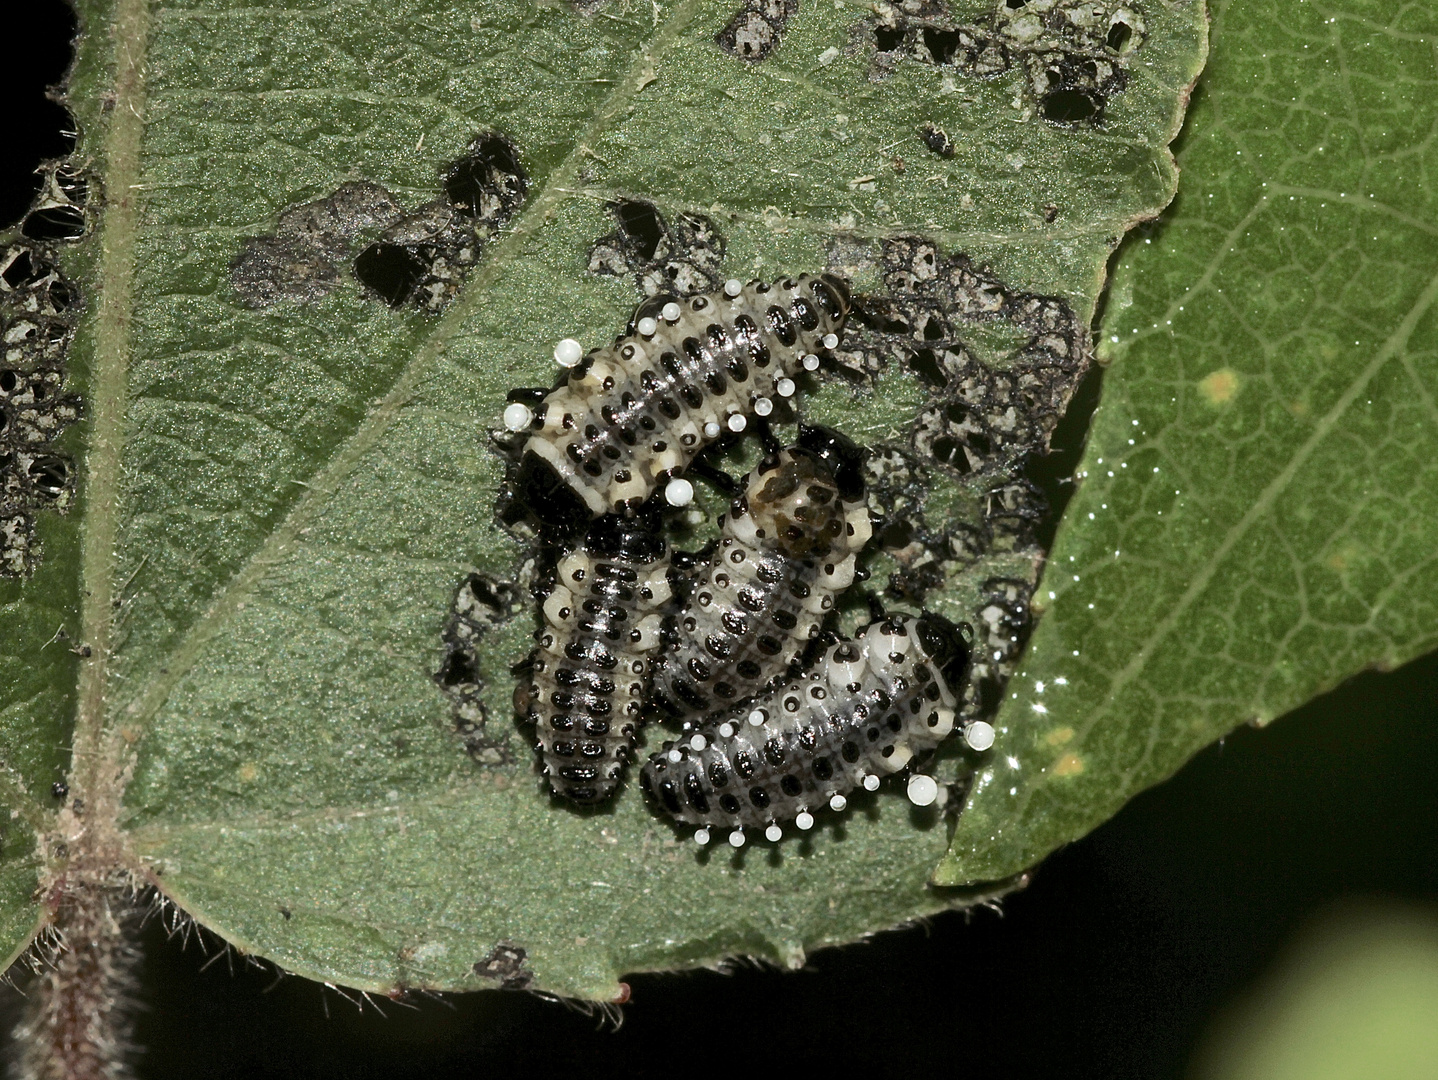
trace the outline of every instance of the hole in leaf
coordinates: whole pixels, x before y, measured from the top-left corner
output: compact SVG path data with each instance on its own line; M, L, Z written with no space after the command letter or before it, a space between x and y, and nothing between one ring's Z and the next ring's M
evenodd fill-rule
M36 209L25 217L21 230L23 236L38 241L79 239L84 234L85 222L83 212L76 207L59 205Z
M945 31L926 27L923 32L925 46L935 64L949 64L963 44L959 31Z
M652 204L631 200L622 200L615 204L615 211L622 229L638 242L636 253L646 260L652 259L664 234L664 226L656 208Z
M68 484L69 476L68 463L62 458L51 455L34 458L28 468L27 474L38 493L50 499L58 498L65 490Z
M520 163L516 147L507 139L495 132L481 134L473 140L465 156L452 163L445 171L443 179L445 193L449 203L475 217L485 216L496 202L502 205L512 202L516 205L528 186L528 175Z
M409 298L427 273L427 264L414 253L400 245L388 242L370 244L355 260L354 271L357 278L393 308L402 306Z
M910 356L910 366L926 385L934 389L943 389L948 384L948 379L934 351L929 349L921 349Z
M1108 48L1116 52L1122 52L1133 36L1133 29L1121 20L1115 22L1110 28L1106 36L1105 42Z
M875 38L877 47L880 52L892 52L902 44L904 36L904 28L896 28L876 27L875 32Z
M1076 123L1093 118L1098 113L1098 105L1086 92L1076 89L1062 89L1050 91L1042 97L1041 108L1045 118L1056 123Z

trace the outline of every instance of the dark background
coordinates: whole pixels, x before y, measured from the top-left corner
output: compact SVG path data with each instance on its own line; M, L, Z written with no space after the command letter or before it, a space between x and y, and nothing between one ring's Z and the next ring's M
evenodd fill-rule
M1272 963L1293 931L1344 898L1438 901L1438 657L1427 657L1392 674L1364 674L1264 731L1243 730L1199 755L1172 781L1140 796L1106 826L1047 860L1028 890L1006 899L1000 913L952 914L851 947L819 953L799 974L744 967L732 974L636 975L621 1027L523 993L489 993L359 1008L336 993L220 952L214 939L172 941L155 919L143 931L139 1072L146 1077L459 1077L508 1071L576 1076L697 1074L727 1066L774 1076L847 1066L881 1076L922 1073L971 1076L1178 1077L1212 1016ZM2 67L6 151L0 159L0 222L17 221L37 189L34 165L70 150L68 113L44 97L44 87L63 78L74 21L63 3L26 4L34 29ZM1082 422L1064 426L1070 455L1050 464L1050 477L1069 469ZM0 1021L8 1027L22 1000L11 990L0 996Z

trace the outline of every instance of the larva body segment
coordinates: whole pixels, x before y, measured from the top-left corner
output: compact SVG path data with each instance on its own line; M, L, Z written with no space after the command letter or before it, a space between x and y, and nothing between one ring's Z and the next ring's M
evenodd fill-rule
M581 546L559 558L552 585L542 604L543 624L536 636L540 645L531 653L529 676L516 691L516 709L534 723L544 771L555 793L579 804L602 802L614 793L625 764L632 759L644 692L648 656L659 644L661 609L672 597L670 565L664 540L638 522L608 515L593 522Z
M793 378L807 367L804 360L836 345L849 311L849 292L840 277L824 274L785 279L773 284L731 282L720 290L683 299L662 297L641 306L627 331L610 345L590 351L533 410L520 462L517 488L532 512L545 526L564 528L577 518L634 510L724 432L742 431L750 416L768 414L775 399L793 394Z
M741 829L797 820L803 829L812 826L812 812L829 805L842 809L844 797L869 776L881 777L902 770L914 756L933 748L954 729L958 684L968 664L969 650L955 627L936 616L897 615L869 625L856 639L829 648L809 672L734 710L721 721L706 724L694 738L666 745L642 767L641 786L670 816L690 824Z
M871 537L871 525L860 477L861 451L841 435L821 429L805 429L800 444L763 460L748 476L743 495L735 499L721 522L721 534L703 578L693 587L682 611L668 623L666 637L674 641L655 656L650 703L689 726L704 715L766 690L774 680L799 671L805 653L837 599L856 578L858 554Z

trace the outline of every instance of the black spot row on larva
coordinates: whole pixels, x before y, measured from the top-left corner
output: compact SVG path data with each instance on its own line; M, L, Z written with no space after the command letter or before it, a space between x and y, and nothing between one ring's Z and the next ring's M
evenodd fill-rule
M611 344L585 352L579 342L566 338L555 348L555 358L565 370L552 390L512 390L504 417L518 464L510 483L513 503L506 517L527 511L550 537L577 536L591 519L611 511L629 515L685 471L697 454L725 434L744 431L751 418L768 416L777 402L793 396L798 374L819 367L820 357L837 347L850 309L849 289L838 276L823 274L787 278L775 283L727 281L719 290L683 299L660 295L640 305L625 332Z

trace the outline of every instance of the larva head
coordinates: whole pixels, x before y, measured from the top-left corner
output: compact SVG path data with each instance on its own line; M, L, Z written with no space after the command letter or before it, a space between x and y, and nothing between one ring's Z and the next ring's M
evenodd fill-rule
M584 501L555 470L553 466L530 449L522 457L512 483L513 504L523 508L539 525L546 539L558 543L578 533L593 515Z
M853 501L863 498L864 490L863 466L868 452L835 429L800 423L798 445L814 454L829 466L835 478L840 495L846 500Z
M851 295L847 283L840 277L829 272L807 280L808 287L817 302L835 325L836 330L842 328L852 307Z
M617 559L628 563L647 565L662 559L666 552L666 542L641 519L629 518L620 514L607 514L595 519L585 536L584 548L587 553L596 557Z
M924 611L915 622L915 632L919 642L928 656L939 669L950 689L955 691L968 669L970 657L970 648L963 628L936 614Z
M760 463L749 476L745 501L754 526L766 547L772 547L788 557L805 559L823 557L844 544L847 537L846 513L833 467L820 456L801 447L791 447Z

